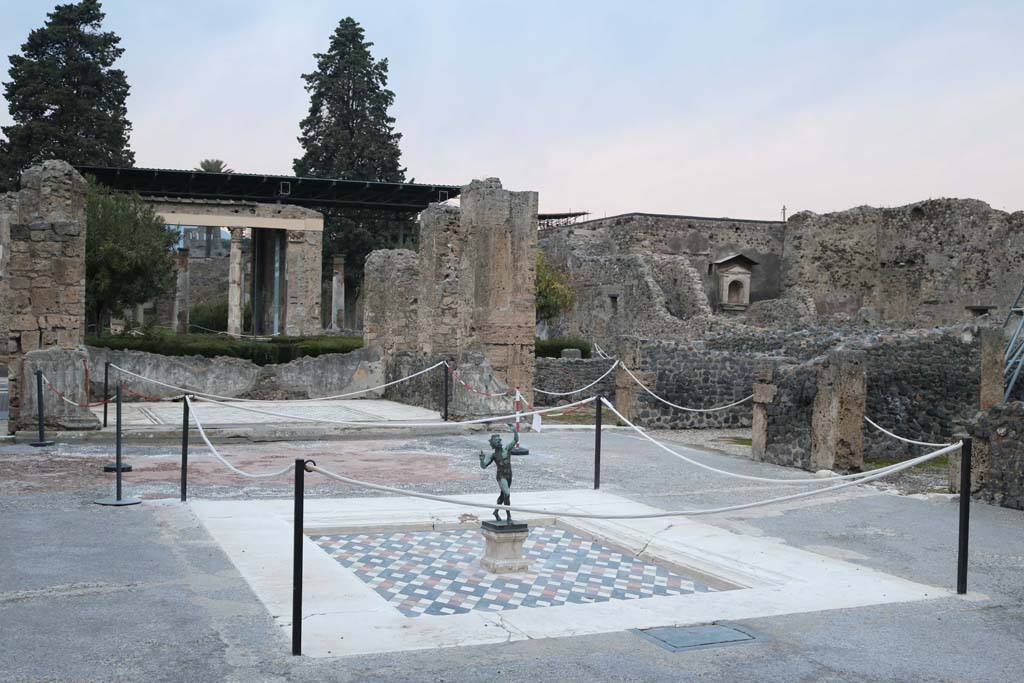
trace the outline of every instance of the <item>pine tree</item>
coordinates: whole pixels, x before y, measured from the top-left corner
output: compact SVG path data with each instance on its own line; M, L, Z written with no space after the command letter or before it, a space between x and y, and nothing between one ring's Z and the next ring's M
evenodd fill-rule
M387 88L388 64L386 59L375 60L370 50L374 43L366 41L363 28L350 17L340 21L330 40L328 51L314 55L317 61L317 70L302 76L310 99L309 113L301 122L299 139L305 153L293 163L295 175L383 182L404 182L406 170L400 165L399 133L394 130L395 119L388 113L396 94ZM374 249L399 246L414 236L409 213L383 213L374 211L327 209L325 213L324 257L326 266L337 252L346 254L346 277L356 284L360 281L366 255Z
M9 56L11 81L4 83L4 91L13 125L2 128L6 140L0 140L0 189L15 187L21 171L31 164L50 158L62 159L71 163L112 166L132 166L135 156L129 148L130 125L125 103L129 88L124 71L111 67L123 52L116 34L100 30L104 16L99 0L82 0L78 3L59 5L50 13L44 27L32 31L18 54Z

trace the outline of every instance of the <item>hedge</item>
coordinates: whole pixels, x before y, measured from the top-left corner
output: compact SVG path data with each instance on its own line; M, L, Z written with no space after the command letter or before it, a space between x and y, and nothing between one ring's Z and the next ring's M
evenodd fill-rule
M583 358L591 358L591 343L579 338L554 338L545 340L535 339L535 357L546 357L555 358L560 357L563 349L568 348L575 348L580 350Z
M86 338L86 343L91 346L116 350L135 350L170 356L184 356L197 355L209 358L223 356L246 359L260 365L286 363L301 357L312 357L333 353L347 353L362 347L362 337L336 336L308 337L274 337L267 341L255 341L237 340L224 336L208 334L172 335L150 334L138 336L122 335Z

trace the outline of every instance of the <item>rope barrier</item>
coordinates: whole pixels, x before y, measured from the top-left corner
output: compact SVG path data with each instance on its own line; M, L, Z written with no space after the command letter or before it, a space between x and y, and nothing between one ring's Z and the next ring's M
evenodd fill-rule
M208 438L198 417L194 410L189 396L185 394L184 398L190 409L191 416L195 423L200 436L211 453L223 464L232 471L244 477L261 479L279 476L289 472L296 466L293 463L280 470L264 473L250 473L239 469L226 460L215 448Z
M500 394L494 394L474 388L462 379L454 368L446 361L442 361L448 371L457 382L466 389L474 393L490 398L514 397L516 393L514 389L510 389Z
M688 412L702 413L703 412L713 412L722 410L739 405L753 398L753 394L732 403L726 405L710 408L701 408L703 409L685 407L673 403L657 395L637 378L627 366L621 364L624 371L642 388L653 397L659 401L674 408Z
M838 475L822 478L789 478L785 479L761 477L736 473L712 467L681 454L653 438L631 422L618 411L611 402L603 398L603 404L607 406L621 421L634 430L643 438L674 456L690 464L715 473L734 478L765 483L788 485L819 484L840 480L857 479L873 475L879 472L892 470L909 462L917 465L930 459L927 455L917 458L867 472L854 473L845 475Z
M80 404L68 398L54 386L43 373L42 378L48 388L62 400L67 403L81 409L87 409L95 407L99 407L113 402L115 399L109 399L94 403Z
M110 367L136 378L186 394L234 402L262 403L272 401L268 399L250 399L224 396L176 386L137 374L112 363ZM403 378L370 388L347 393L320 397L288 400L295 403L304 402L342 399L383 389L396 384L407 381L413 378L435 369L440 366L446 364L444 360L424 369Z
M564 511L556 511L525 507L487 503L476 503L443 496L417 492L353 479L307 463L306 471L315 472L341 482L373 490L468 507L555 516L559 517L606 520L625 519L646 519L685 516L695 516L737 511L810 497L828 492L834 492L848 487L873 481L931 459L939 457L960 448L963 442L958 442L947 447L893 467L877 471L861 479L849 481L822 489L808 491L736 505L704 509L668 511L653 513L619 514L600 514Z
M517 418L528 417L533 415L544 414L589 403L595 400L594 396L567 405L505 415L455 422L407 422L339 420L293 415L238 405L232 405L196 394L195 398L208 403L212 403L233 410L238 410L276 417L282 417L298 421L318 423L366 426L415 427L458 426L513 421Z
M620 363L617 359L609 368L608 370L597 379L585 386L568 392L554 392L542 390L535 387L533 392L551 396L567 396L582 392L596 385L608 376Z
M873 427L889 436L901 441L911 444L932 447L943 447L951 444L936 443L917 441L900 436L882 427L873 421L868 417L864 415L864 420Z

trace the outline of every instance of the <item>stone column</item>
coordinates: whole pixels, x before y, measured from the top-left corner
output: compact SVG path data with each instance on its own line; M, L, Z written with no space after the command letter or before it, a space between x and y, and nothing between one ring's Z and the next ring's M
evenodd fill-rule
M242 248L243 228L236 227L231 229L231 237L229 259L228 298L228 318L227 331L229 335L236 336L242 334L243 312L243 279Z
M333 272L331 296L331 316L330 329L336 331L345 327L344 319L345 303L345 285L344 281L345 271L345 255L340 254L333 257Z
M321 330L321 311L320 306L322 262L322 232L310 230L304 231L284 230L286 239L282 261L284 283L284 292L282 298L281 330L284 334L292 336L307 336L319 334Z
M657 378L656 373L640 370L642 363L640 343L637 339L622 340L617 346L616 354L622 363L615 370L615 405L617 410L631 422L635 422L638 416L638 396L644 391L622 367L628 367L642 384L654 391Z
M31 425L31 419L35 414L34 406L23 411L22 397L26 397L26 386L31 383L34 398L34 367L25 367L24 354L43 348L73 349L82 345L85 325L85 208L86 182L68 163L60 161L48 161L26 170L22 175L15 217L10 223L10 256L6 273L9 292L3 303L9 322L8 334L10 411L9 432ZM71 400L81 402L87 399L83 385L68 385L65 390ZM58 399L46 391L46 413L51 417L58 414Z
M474 308L471 320L496 377L510 387L518 386L529 403L533 403L534 346L536 314L535 301L535 283L538 193L529 191L515 192L503 189L499 179L473 180L460 194L462 228L470 245L465 252L473 275L464 281L469 301Z
M982 327L978 330L980 354L979 409L984 412L995 406L1003 404L1004 388L1004 354L1006 341L1000 327ZM990 441L985 430L973 430L974 438L972 451L971 476L972 492L977 492L984 487L988 473L990 458ZM949 453L948 481L950 493L959 493L961 457L960 451Z
M189 276L189 248L178 248L178 252L174 259L177 272L176 295L173 319L175 323L176 334L181 335L188 334L189 326L190 287Z
M16 218L16 194L12 192L0 194L0 302L6 301L9 296L9 291L7 279L7 267L10 251L10 225ZM0 340L7 338L8 328L8 306L0 306ZM5 366L7 362L7 348L4 344L0 349L0 364Z
M773 362L767 359L757 360L754 370L753 399L752 428L752 459L759 461L765 461L768 443L768 407L775 399L777 388L773 383L774 367Z
M839 351L832 354L817 371L817 393L813 407L811 441L811 470L823 469L849 471L859 471L863 469L863 435L866 394L866 375L863 352Z

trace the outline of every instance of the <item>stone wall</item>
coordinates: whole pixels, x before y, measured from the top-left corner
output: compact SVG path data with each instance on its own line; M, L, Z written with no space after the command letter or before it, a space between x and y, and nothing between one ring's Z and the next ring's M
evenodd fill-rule
M499 380L483 353L478 351L465 351L455 366L460 378L474 388L496 394L492 398L464 388L450 375L449 392L449 419L472 419L492 415L505 415L514 413L514 402L511 396L500 395L505 391L506 384ZM385 398L412 405L416 405L440 411L443 406L444 374L447 370L439 368L390 387L385 390ZM447 358L442 354L422 354L415 352L401 352L394 355L387 364L386 379L389 382L408 376Z
M580 336L610 345L617 335L628 334L671 339L697 338L723 319L712 314L718 302L717 284L711 272L712 261L741 252L757 261L752 280L752 302L781 296L780 267L783 239L783 223L643 214L629 214L542 230L539 245L554 266L568 272L578 296L574 309L553 327L552 334Z
M1014 402L998 405L977 414L968 427L969 432L974 439L974 448L972 454L972 489L984 499L1009 508L1024 510L1024 402ZM952 471L951 482L958 482L958 471Z
M450 358L461 369L486 358L486 365L471 372L492 373L503 389L519 386L528 402L532 400L535 307L534 296L537 194L533 192L513 192L503 189L497 178L471 182L460 194L461 208L433 204L420 215L420 251L386 250L372 252L366 260L363 294L365 344L380 347L391 377L399 366L413 371L431 363L430 359Z
M69 164L59 161L48 161L26 170L22 175L15 217L10 223L10 258L7 271L8 294L3 304L9 320L8 336L10 409L9 428L12 432L22 427L22 398L27 378L22 362L24 355L34 350L53 347L73 349L83 344L85 322L85 206L86 182Z
M614 372L585 392L562 397L550 396L536 392L537 387L552 392L567 392L589 385L607 372L616 361L602 358L580 359L546 358L535 358L535 405L539 407L556 406L600 394L614 401L616 386L616 376Z
M695 408L711 408L728 404L750 395L752 390L754 366L759 356L737 353L701 350L687 343L651 340L637 340L635 362L629 366L635 373L649 373L654 376L654 384L649 388L661 397L678 405ZM711 412L687 412L668 406L637 387L636 395L635 422L642 426L667 429L744 427L751 425L752 408L749 402L723 410Z
M199 304L214 304L226 301L229 270L229 258L225 256L207 258L198 256L195 252L190 249L189 269L190 283L190 307Z
M6 301L9 295L8 278L8 264L10 256L10 227L16 216L17 204L17 193L9 193L0 193L0 302ZM0 339L4 340L8 339L9 319L9 307L0 303ZM7 351L6 343L0 351L0 365L6 370L7 360Z
M774 359L766 362L772 370L765 375L769 380L763 384L773 389L765 394L767 401L755 402L754 412L763 410L764 420L764 434L754 433L752 453L754 459L780 465L811 470L812 452L812 425L815 402L818 390L818 371L822 361L803 363ZM755 389L755 400L760 398Z
M365 348L346 353L300 358L285 364L259 366L247 360L227 357L208 358L200 356L178 357L135 351L126 351L87 347L87 360L90 371L90 391L93 402L102 397L104 364L109 362L134 373L172 385L223 396L257 399L300 399L341 394L373 387L384 383L384 372L378 351ZM178 395L177 391L124 375L111 370L111 384L122 382L135 391L155 397L169 397ZM381 390L361 395L364 399L382 396ZM123 401L140 400L129 394L124 394ZM66 364L73 364L70 355L61 360Z
M853 314L863 307L871 308L883 320L909 324L940 324L961 321L967 317L964 306L982 304L997 305L1003 316L1020 288L1024 273L1018 255L1024 251L1024 212L1008 214L977 200L939 199L893 208L860 207L846 211L821 215L805 212L792 216L786 225L783 288L802 287L812 291L819 314Z

